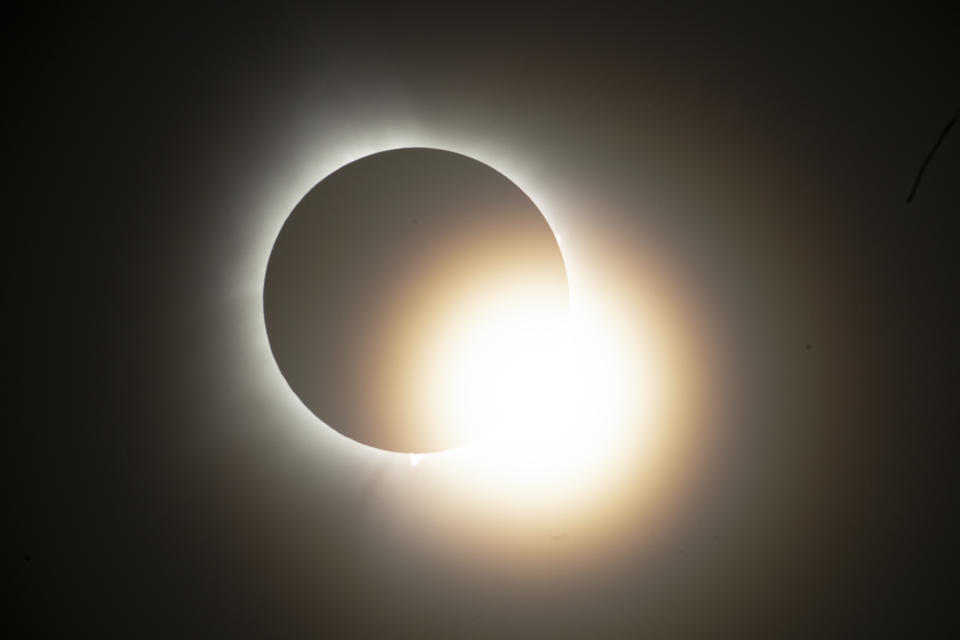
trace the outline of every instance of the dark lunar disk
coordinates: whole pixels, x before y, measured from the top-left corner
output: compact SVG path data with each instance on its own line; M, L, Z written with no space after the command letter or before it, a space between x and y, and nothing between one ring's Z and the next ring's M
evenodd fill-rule
M527 278L540 284L536 295L565 308L568 294L565 267L554 234L533 202L511 181L488 165L459 154L434 149L408 148L377 153L348 164L320 181L296 206L279 233L269 259L264 286L264 312L270 346L282 374L301 401L326 424L353 440L379 448L401 452L431 452L463 445L475 435L427 422L410 399L431 392L417 387L419 357L442 327L435 325L436 310L497 278L508 281Z

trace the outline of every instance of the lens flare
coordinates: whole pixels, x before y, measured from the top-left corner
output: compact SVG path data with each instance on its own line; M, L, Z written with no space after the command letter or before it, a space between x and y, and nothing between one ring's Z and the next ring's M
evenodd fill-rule
M440 383L432 405L450 420L484 420L496 425L482 440L453 452L429 455L443 460L461 481L482 486L507 508L528 512L575 501L575 496L589 495L616 466L616 461L643 440L658 409L657 350L646 350L646 357L637 359L636 323L629 332L595 301L580 297L569 318L548 318L515 298L502 305L481 305L484 310L466 312L462 324L454 324L448 342L438 349L442 365L434 368ZM501 322L528 327L528 339L499 341L497 331L479 332L483 339L473 339L472 323L495 327Z
M557 393L567 321L566 309L552 300L543 300L537 283L504 281L483 291L469 291L467 295L448 304L446 311L438 314L432 340L424 351L419 397L420 412L428 422L444 429L463 430L467 433L522 433L552 419L558 401L551 396Z

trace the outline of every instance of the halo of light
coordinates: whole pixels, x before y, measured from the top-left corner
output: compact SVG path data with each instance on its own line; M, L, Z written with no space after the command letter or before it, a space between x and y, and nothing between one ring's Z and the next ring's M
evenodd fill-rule
M682 283L653 255L637 261L623 261L624 247L610 249L613 237L591 244L565 229L564 220L574 220L583 213L572 209L560 188L534 163L497 139L441 134L412 124L378 127L366 126L323 137L323 145L309 141L271 176L265 177L233 260L235 277L232 297L242 323L236 333L237 383L270 407L270 419L287 433L351 466L366 468L402 457L403 464L390 467L391 480L382 490L394 505L392 521L421 543L460 553L465 543L486 549L484 566L557 560L552 536L574 531L562 541L570 559L597 559L600 555L615 556L618 544L635 537L638 526L652 536L658 519L663 522L674 498L694 473L700 453L707 449L703 427L715 393L710 366L709 337L694 303L682 295ZM461 449L412 458L367 447L321 427L285 384L269 351L263 319L260 289L272 242L291 207L319 178L356 159L385 149L416 146L449 150L472 157L504 173L534 201L561 242L571 287L571 330L568 361L577 365L566 370L560 435L544 447L533 428L521 442L500 434Z

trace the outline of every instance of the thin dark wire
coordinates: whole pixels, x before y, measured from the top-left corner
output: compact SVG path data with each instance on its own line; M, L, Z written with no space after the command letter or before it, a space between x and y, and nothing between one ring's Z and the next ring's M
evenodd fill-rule
M959 105L953 116L942 131L935 144L923 162L914 182L913 186L907 199L908 204L912 202L918 188L923 175L929 163L949 131L956 122L960 113L960 107Z

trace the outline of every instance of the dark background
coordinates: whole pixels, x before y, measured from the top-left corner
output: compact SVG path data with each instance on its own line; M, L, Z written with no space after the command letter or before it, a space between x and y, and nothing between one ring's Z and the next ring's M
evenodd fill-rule
M951 618L957 584L954 573L958 340L956 214L960 209L960 134L954 129L933 159L912 205L904 202L920 164L960 101L957 11L912 3L896 9L703 5L610 8L582 2L523 7L449 3L445 7L265 5L255 8L40 9L5 20L8 252L14 359L9 361L14 504L6 562L13 579L15 620L24 636L86 631L101 637L346 637L831 637L924 636ZM728 395L712 422L711 452L688 489L662 549L643 544L583 579L521 586L509 572L479 578L412 548L352 509L353 496L368 474L327 451L306 450L279 425L269 400L239 383L234 283L260 277L237 270L263 196L316 147L349 144L395 117L427 129L486 140L536 167L541 184L555 182L567 213L560 220L565 237L666 256L710 326Z

